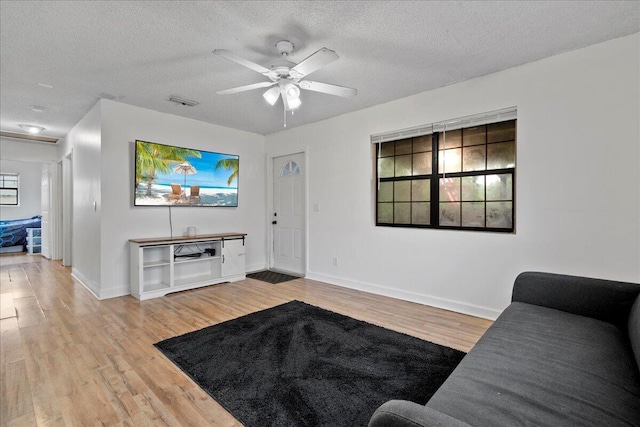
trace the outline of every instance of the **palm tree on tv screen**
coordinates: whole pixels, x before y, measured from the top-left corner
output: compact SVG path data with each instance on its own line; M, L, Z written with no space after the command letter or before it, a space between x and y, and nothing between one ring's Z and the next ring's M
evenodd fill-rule
M152 196L152 184L157 178L158 173L170 173L172 164L185 162L187 157L194 157L201 158L201 153L196 150L158 144L141 141L137 141L136 171L135 184L137 189L140 182L147 182L147 189L146 196Z
M225 158L227 159L222 159L218 161L216 165L215 170L222 169L231 170L232 174L228 177L227 185L230 186L233 181L238 178L239 168L239 158Z

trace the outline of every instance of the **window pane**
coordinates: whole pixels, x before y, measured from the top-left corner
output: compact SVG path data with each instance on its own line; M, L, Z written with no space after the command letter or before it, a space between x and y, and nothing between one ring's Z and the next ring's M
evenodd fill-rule
M377 215L377 219L378 223L382 223L391 224L393 223L393 203L378 203Z
M430 203L419 202L421 203L412 203L412 207L411 214L412 219L411 223L418 225L426 225L430 224Z
M393 182L380 182L379 185L378 194L377 198L378 202L393 202Z
M402 156L397 156L395 166L395 177L407 176L411 176L412 162L412 155L404 155Z
M396 155L409 154L412 152L412 142L411 138L406 140L402 140L396 141L395 152Z
M462 192L461 201L483 201L485 197L485 176L473 176L469 177L461 177Z
M384 143L380 144L379 157L386 157L393 156L394 154L395 146L395 142L386 142L388 143Z
M432 134L427 135L421 136L413 139L413 153L421 152L432 151Z
M394 224L410 224L411 220L411 203L394 203Z
M497 142L508 141L512 141L516 139L515 121L510 121L491 124L487 125L487 139L488 143Z
M510 168L515 167L515 141L491 144L487 145L487 170L493 169Z
M18 193L17 189L0 189L0 205L18 205Z
M300 175L300 169L296 162L290 161L284 165L279 176L284 177L296 175Z
M411 182L412 187L411 192L412 192L411 196L411 200L415 202L430 201L430 180L414 180Z
M467 202L462 204L462 226L473 227L484 227L485 217L485 204L482 202Z
M453 149L441 151L440 150L438 158L439 164L439 173L443 173L443 164L445 167L444 172L449 173L461 172L461 149L459 148L457 149Z
M407 201L407 202L411 200L411 181L398 181L394 183L394 202L403 201Z
M447 148L445 149L461 147L462 143L462 133L461 129L451 131L446 131L440 134L440 148Z
M424 175L432 173L432 152L424 152L422 153L417 153L413 155L413 175Z
M486 143L486 126L482 125L463 129L463 145L466 146L478 145L482 145Z
M460 203L440 203L440 226L460 226L461 221L460 218Z
M487 200L512 200L512 174L499 174L495 175L486 175L486 194Z
M18 176L16 175L4 175L3 178L3 185L1 186L8 188L18 188Z
M440 190L440 200L443 201L453 202L454 201L460 201L460 178L442 178L439 180Z
M486 226L489 228L513 228L513 219L512 202L486 202Z
M467 147L463 148L463 171L477 171L486 169L486 146L482 145L477 146Z
M394 168L395 162L394 157L388 157L384 158L378 159L378 172L379 172L378 176L381 178L387 178L394 177Z

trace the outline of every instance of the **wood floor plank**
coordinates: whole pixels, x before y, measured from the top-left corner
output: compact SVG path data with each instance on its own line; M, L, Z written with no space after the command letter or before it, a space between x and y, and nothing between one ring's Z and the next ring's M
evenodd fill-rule
M16 425L35 419L31 392L27 376L25 363L24 359L4 364L0 375L1 389L0 408L0 412L6 420Z
M240 423L153 346L156 342L288 302L298 300L394 330L465 351L469 350L490 325L490 321L418 304L365 293L302 278L274 285L250 279L177 293L142 302L128 296L100 301L71 277L69 269L41 257L12 255L11 258L0 257L0 299L10 298L16 314L0 320L0 379L2 395L0 401L0 426L24 425L29 426L93 425L108 426L190 426L241 427Z
M16 312L13 297L13 293L9 291L5 292L0 292L0 319L3 319L12 317L16 317Z
M0 366L23 359L24 357L21 345L21 337L18 325L17 317L10 317L12 318L0 319Z
M37 385L32 392L34 411L38 426L47 426L64 425L64 419L58 406L57 399L46 365L46 360L40 356L32 357L35 355L30 352L25 360L27 371L27 376L30 384Z

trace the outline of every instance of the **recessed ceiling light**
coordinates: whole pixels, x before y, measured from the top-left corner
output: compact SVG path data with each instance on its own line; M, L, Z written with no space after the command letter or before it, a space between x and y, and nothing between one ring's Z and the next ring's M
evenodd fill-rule
M46 109L46 107L37 105L31 105L29 106L32 111L40 113L40 112L44 112Z
M20 127L29 133L33 134L37 134L41 132L46 128L43 127L34 125L26 124L19 124L19 128Z

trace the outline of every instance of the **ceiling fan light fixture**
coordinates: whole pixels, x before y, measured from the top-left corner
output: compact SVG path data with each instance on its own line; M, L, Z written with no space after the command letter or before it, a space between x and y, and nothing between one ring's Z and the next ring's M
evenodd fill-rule
M299 98L287 97L287 100L288 106L290 110L294 110L301 106L301 101Z
M300 89L294 84L290 82L286 82L281 85L283 99L286 98L286 104L288 110L292 110L296 109L301 106L301 101L299 97L300 93Z
M26 124L19 124L19 127L31 134L37 134L41 132L46 128L43 127L34 125Z
M271 88L265 92L263 94L264 99L271 105L273 106L277 101L280 95L280 88L276 86Z
M299 98L300 94L300 89L296 86L293 84L288 84L286 88L286 91L287 97L292 98Z

